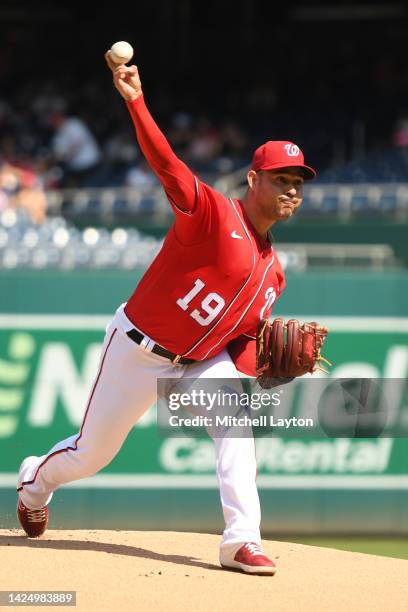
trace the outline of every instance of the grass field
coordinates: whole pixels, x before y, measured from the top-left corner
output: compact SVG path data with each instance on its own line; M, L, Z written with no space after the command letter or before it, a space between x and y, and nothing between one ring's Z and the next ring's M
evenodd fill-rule
M314 546L327 547L344 550L404 559L408 559L408 538L404 537L398 538L374 537L318 537L293 537L289 536L285 538L278 539L288 541Z

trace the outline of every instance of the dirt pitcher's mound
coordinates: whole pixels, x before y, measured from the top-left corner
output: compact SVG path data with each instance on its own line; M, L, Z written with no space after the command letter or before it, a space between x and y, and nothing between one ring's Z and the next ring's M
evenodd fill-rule
M152 610L246 611L251 610L347 611L354 610L373 612L388 609L407 612L408 608L408 561L290 543L264 541L265 551L278 563L278 573L273 577L260 577L222 570L218 564L219 536L192 533L108 531L48 531L41 539L28 539L18 530L0 530L0 590L77 591L77 610L134 610L143 611Z

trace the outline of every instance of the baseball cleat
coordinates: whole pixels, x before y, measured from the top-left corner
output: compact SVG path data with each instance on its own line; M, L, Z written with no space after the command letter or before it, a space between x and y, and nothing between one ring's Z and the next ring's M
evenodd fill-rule
M225 563L221 560L221 566L226 569L236 569L249 574L270 575L274 575L277 569L277 568L273 561L266 556L260 546L253 542L242 545L239 549L232 560Z
M33 538L41 536L46 530L48 522L48 507L46 506L37 510L30 509L24 506L23 502L19 499L17 507L17 514L19 521L27 536Z

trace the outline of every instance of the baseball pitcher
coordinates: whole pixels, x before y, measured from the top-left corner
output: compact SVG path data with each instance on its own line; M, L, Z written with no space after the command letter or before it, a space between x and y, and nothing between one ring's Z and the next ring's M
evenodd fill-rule
M166 198L174 213L174 222L167 235L161 250L126 303L120 306L107 328L98 368L79 432L57 444L44 455L27 457L21 464L18 481L18 518L27 535L35 538L45 531L48 519L48 505L55 490L65 483L93 475L113 460L134 424L156 400L156 378L188 379L239 379L238 371L257 378L264 387L272 386L274 377L290 378L313 370L320 357L320 349L327 331L316 324L268 324L272 308L285 286L285 276L268 233L273 224L290 218L301 205L304 181L315 178L315 171L304 163L303 153L295 143L283 141L268 141L256 150L247 177L248 188L242 200L227 198L199 179L175 154L147 109L137 66L115 65L108 50L105 56L115 86L127 104L141 151L161 183ZM216 468L225 523L220 549L220 562L223 567L237 569L249 573L274 575L276 565L263 553L260 534L260 507L256 483L256 460L254 438L215 437Z

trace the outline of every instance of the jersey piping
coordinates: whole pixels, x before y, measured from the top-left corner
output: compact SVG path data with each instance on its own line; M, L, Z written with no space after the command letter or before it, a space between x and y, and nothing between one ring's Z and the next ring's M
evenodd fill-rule
M257 290L252 299L243 313L239 319L232 328L212 347L208 351L204 356L203 359L205 359L211 351L219 345L228 335L234 331L248 311L251 306L259 293L265 279L266 275L268 271L272 266L274 262L274 254L272 260L265 270L260 284Z
M226 309L222 315L206 333L186 352L183 353L183 356L187 356L205 340L212 332L220 322L221 322L240 295L250 280L253 274L255 267L255 260L256 262L254 244L245 224L241 218L234 204L231 199L226 201L231 202L231 203L236 214L240 222L251 245L252 249L253 258L252 269L250 274L245 282L235 296L231 301ZM209 352L213 349L211 348Z
M193 347L183 354L183 356L189 355L209 335L222 320L244 289L252 277L255 267L255 251L252 239L244 221L238 211L231 197L228 201L232 206L251 244L253 252L253 265L251 273L241 288L225 310L223 314L211 328L201 339L197 341ZM203 359L207 357L209 353L221 343L224 338L234 331L248 311L254 301L259 293L268 271L274 263L274 251L273 253L272 260L266 269L260 284L251 301L235 325L214 345L208 350Z

